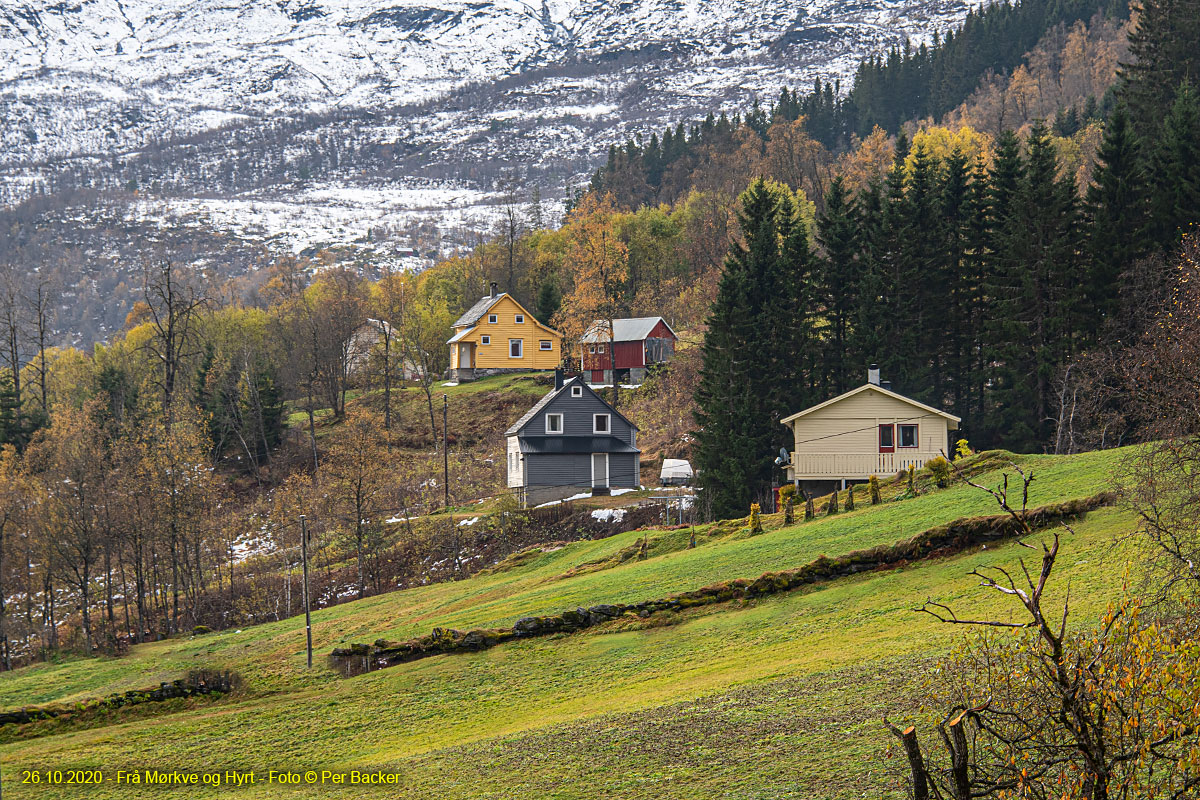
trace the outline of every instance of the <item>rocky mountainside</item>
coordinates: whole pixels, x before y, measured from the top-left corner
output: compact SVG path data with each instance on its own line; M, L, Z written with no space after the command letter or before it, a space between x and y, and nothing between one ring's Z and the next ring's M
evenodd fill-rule
M90 229L123 231L136 240L147 229L214 232L268 251L301 253L339 246L360 254L364 244L402 264L416 265L476 240L491 227L500 203L540 196L542 221L553 223L568 184L579 184L601 160L609 145L677 121L772 99L782 87L847 76L863 54L908 38L922 42L964 17L970 0L631 0L97 0L6 0L0 14L0 215L30 198L75 197L54 219L87 218ZM70 240L69 230L40 224L40 233L65 236L63 247L106 257L105 251ZM116 307L100 327L71 328L83 339L104 333L123 313ZM121 194L79 206L80 193Z
M957 20L967 10L963 0L810 0L800 4L778 0L649 0L613 3L592 0L444 0L427 3L387 0L103 0L17 0L0 7L0 103L6 118L0 155L8 165L71 155L127 152L154 142L221 126L252 125L277 115L388 108L429 103L471 83L486 85L549 67L604 64L592 103L557 103L552 90L541 104L544 118L608 116L623 109L639 89L672 105L708 109L731 96L743 101L816 74L843 75L863 53L906 36L923 38ZM471 108L475 122L505 121L522 109L507 106ZM381 140L403 133L394 129L380 133Z

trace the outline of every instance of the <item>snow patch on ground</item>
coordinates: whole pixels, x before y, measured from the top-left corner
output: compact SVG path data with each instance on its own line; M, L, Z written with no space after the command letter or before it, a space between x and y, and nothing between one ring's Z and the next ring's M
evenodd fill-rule
M598 509L591 512L591 517L597 521L616 524L622 522L627 512L627 509Z
M590 492L586 492L570 496L562 500L557 500L537 505L535 508L544 508L559 505L565 502L590 498L593 496Z
M458 524L459 527L472 526L479 522L480 518L479 516L468 519L459 521Z

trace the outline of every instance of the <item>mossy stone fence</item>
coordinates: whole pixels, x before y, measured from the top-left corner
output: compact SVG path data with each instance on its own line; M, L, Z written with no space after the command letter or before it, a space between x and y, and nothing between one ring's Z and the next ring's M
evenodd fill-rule
M347 677L444 653L480 651L511 640L563 633L572 633L628 615L644 618L665 611L675 611L738 600L764 597L865 572L897 568L917 560L953 555L970 547L997 542L1018 535L1020 528L1009 514L961 518L927 530L907 540L852 552L832 559L823 555L810 563L791 570L766 573L755 579L740 578L661 598L630 604L606 604L572 609L550 615L519 618L511 628L478 629L465 632L448 628L435 628L431 634L400 643L379 639L373 645L357 643L331 651L331 664ZM1075 520L1090 511L1115 503L1116 492L1103 492L1093 496L1040 507L1024 513L1030 528L1036 530Z
M0 713L0 726L19 725L42 720L66 718L85 713L165 701L176 698L228 694L240 685L240 679L235 672L223 672L197 671L189 674L186 678L162 683L157 687L134 690L113 694L107 697L70 704L56 704L26 707L16 711Z

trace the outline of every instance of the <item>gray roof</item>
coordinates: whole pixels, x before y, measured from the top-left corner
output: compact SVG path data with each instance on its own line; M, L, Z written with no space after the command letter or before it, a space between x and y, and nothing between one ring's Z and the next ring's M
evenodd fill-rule
M521 453L549 454L572 453L597 453L601 452L622 453L640 453L640 450L615 437L606 435L592 436L567 436L552 435L542 436L523 437L520 442Z
M454 323L452 327L456 328L473 324L479 321L490 308L507 294L502 292L494 296L489 295L482 298L478 301L469 309Z
M670 331L670 327L660 315L652 317L626 318L613 320L614 337L615 341L640 341L646 339L660 320ZM580 339L584 342L608 341L607 320L595 320Z
M577 375L565 381L562 386L549 392L536 403L509 428L505 432L505 436L517 435L519 431L555 398L559 394L569 386L573 385L577 382L603 402L615 414L628 424L635 430L640 430L636 425L588 386L582 377Z
M563 386L548 393L544 396L536 403L509 428L505 431L505 436L516 435L522 427L537 415L548 403L568 386L581 379L576 377L564 382Z

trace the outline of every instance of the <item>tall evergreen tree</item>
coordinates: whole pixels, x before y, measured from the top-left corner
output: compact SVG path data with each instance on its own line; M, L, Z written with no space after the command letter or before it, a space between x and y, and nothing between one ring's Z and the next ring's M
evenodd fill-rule
M997 245L998 266L1004 277L996 303L996 313L1003 322L1003 338L998 340L1002 379L995 390L998 442L1011 449L1028 452L1048 441L1052 382L1058 370L1072 352L1078 305L1078 234L1075 186L1070 178L1059 179L1056 155L1047 127L1038 122L1029 133L1025 169L1012 200L1012 211L1001 228Z
M1132 128L1127 110L1119 104L1108 120L1092 184L1087 190L1086 204L1089 220L1088 241L1089 265L1085 289L1088 305L1093 312L1085 321L1093 336L1101 323L1115 317L1120 305L1120 282L1122 274L1146 251L1146 237L1148 192L1140 141Z
M971 323L977 312L977 295L970 256L973 215L969 168L966 156L956 146L944 161L939 200L939 208L942 231L942 255L939 260L943 275L942 322L937 328L938 339L930 342L941 349L946 384L944 394L936 399L959 417L965 414L973 372L974 334Z
M1178 86L1185 80L1195 81L1200 75L1200 0L1139 0L1140 11L1136 25L1129 35L1130 62L1122 65L1120 76L1122 80L1121 93L1128 104L1135 128L1141 131L1157 131L1165 109L1170 107Z
M742 194L739 221L742 240L733 244L724 266L703 346L703 365L696 395L698 427L696 457L706 498L715 517L728 518L746 514L751 502L766 500L778 477L774 459L779 446L785 443L785 429L780 423L789 382L794 381L794 355L778 340L785 325L804 322L787 316L798 311L793 302L778 303L780 296L795 296L791 282L804 267L798 236L806 237L787 188L758 179Z
M1158 147L1155 153L1153 171L1155 188L1152 203L1154 236L1161 243L1171 247L1181 231L1191 224L1200 222L1200 108L1195 91L1189 82L1184 82L1179 86L1169 113L1164 121Z
M833 178L825 199L825 208L818 220L817 238L824 252L816 266L813 283L814 299L823 311L825 330L820 342L820 387L829 395L841 394L851 388L854 367L850 351L855 312L859 299L862 266L859 257L860 246L857 216L853 200L846 188L842 176Z

